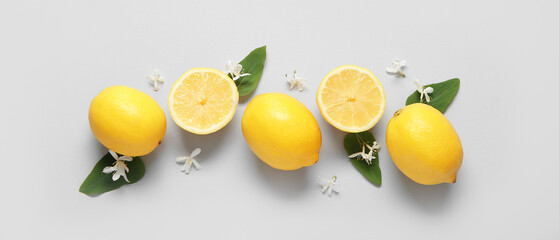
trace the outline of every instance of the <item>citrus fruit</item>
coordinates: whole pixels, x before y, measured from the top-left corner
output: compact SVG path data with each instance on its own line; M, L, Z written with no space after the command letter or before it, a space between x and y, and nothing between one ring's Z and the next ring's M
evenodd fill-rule
M374 126L380 119L385 110L386 100L383 86L377 77L367 69L352 65L343 65L330 72L322 81L318 89L316 98L318 106L325 120L333 126L341 131L355 133L368 130Z
M168 103L171 115L176 124L185 130L200 135L212 133L224 127L233 117L236 110L239 99L237 88L232 79L222 72L218 70L209 68L193 68L182 75L174 84L172 88L168 99Z
M112 86L103 90L92 100L89 110L89 121L91 129L95 137L107 148L121 154L128 156L143 156L153 151L161 142L165 134L166 128L166 120L164 112L154 99L148 95L136 89L124 86Z
M426 185L432 185L442 183L455 183L457 173L461 166L463 155L463 151L460 139L456 131L446 117L438 110L428 105L420 103L415 103L398 110L388 124L386 135L386 142L387 148L392 159L398 168L409 178L418 183Z
M255 97L246 107L242 120L242 129L244 137L251 150L263 161L273 168L284 170L293 170L312 165L316 163L319 159L319 153L322 141L320 129L316 120L308 109L300 102L291 96L281 93L267 93Z

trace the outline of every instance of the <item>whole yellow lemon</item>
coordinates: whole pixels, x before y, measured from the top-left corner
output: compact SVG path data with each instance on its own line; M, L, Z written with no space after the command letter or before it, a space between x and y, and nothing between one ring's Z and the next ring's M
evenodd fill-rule
M153 151L161 142L165 134L166 128L166 118L164 112L154 99L148 95L136 89L124 86L112 86L103 90L92 100L89 110L89 121L91 129L95 137L107 148L121 154L129 156L143 156Z
M461 142L457 133L446 117L438 110L428 105L420 103L415 103L398 110L388 124L386 135L386 142L387 148L392 159L398 168L408 177L418 183L426 185L432 185L442 183L454 183L456 180L457 173L461 166L463 157L463 151Z
M308 109L300 102L291 96L281 93L267 93L255 97L246 107L242 120L242 128L243 134L247 143L253 152L263 161L273 168L284 170L293 170L312 165L316 163L319 159L319 153L322 141L320 129L316 120Z

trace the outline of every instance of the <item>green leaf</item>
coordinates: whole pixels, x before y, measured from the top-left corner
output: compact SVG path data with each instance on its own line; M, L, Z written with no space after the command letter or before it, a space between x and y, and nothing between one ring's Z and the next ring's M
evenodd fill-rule
M356 158L351 158L352 163L358 171L362 173L368 180L377 185L381 185L382 181L381 171L379 164L379 157L377 151L372 155L376 157L375 158L370 165L364 160ZM368 131L357 133L350 133L345 136L344 141L344 147L348 155L348 156L355 153L362 151L362 147L366 144L372 146L375 139L372 133Z
M140 157L134 157L132 161L126 163L127 167L129 168L129 172L127 173L127 177L130 182L126 182L122 176L116 181L112 181L112 174L107 174L103 173L103 168L114 165L115 159L108 153L100 159L94 167L90 174L89 174L80 187L79 190L81 192L88 195L95 195L100 194L117 189L124 185L134 183L140 180L144 176L145 172L145 167L143 162Z
M250 75L238 78L235 82L238 89L239 96L244 96L249 94L254 91L262 75L264 64L266 57L266 46L263 46L254 50L248 55L239 63L243 66L242 73L250 73Z
M433 87L433 93L429 94L431 101L429 102L423 101L423 103L431 106L437 109L442 113L444 113L449 105L452 101L457 93L460 84L460 80L458 78L455 78L439 83L424 86L425 88L429 87ZM410 105L411 104L420 102L420 94L417 90L407 98L406 105Z

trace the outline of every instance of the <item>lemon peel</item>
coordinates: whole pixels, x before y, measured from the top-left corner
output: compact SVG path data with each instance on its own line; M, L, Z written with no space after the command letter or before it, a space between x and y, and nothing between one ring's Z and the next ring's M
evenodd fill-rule
M458 172L461 166L463 158L463 149L459 136L447 118L438 110L431 106L421 103L414 103L403 108L395 113L393 118L389 122L387 126L386 137L386 146L393 161L400 171L415 182L426 185L433 185L443 183L454 183Z

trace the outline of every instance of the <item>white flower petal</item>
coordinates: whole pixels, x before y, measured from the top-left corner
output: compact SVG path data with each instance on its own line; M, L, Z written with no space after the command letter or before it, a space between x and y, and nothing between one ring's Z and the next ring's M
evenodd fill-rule
M181 157L177 157L176 160L177 163L184 163L184 164L181 169L181 171L186 172L184 173L189 174L191 168L193 164L196 169L200 169L201 167L201 165L193 158L195 157L201 153L201 149L199 148L195 148L189 156Z
M116 171L116 170L115 168L111 166L108 166L103 169L103 173L108 174L114 172L112 171Z
M289 90L292 90L297 83L296 81L292 80L288 80L289 84L290 82L290 86Z
M380 143L379 145L377 141L374 141L373 143L372 150L378 150L376 151L380 150Z
M225 68L226 66L226 69L230 72L233 68L234 70L233 62L230 60L229 59L226 63Z
M391 64L390 66L386 67L385 68L386 72L390 73L391 74L398 74L402 76L403 77L405 77L405 73L402 70L403 67L406 66L406 60L400 61L397 59L395 59Z
M357 152L359 153L355 153L348 156L349 158L353 158L361 155L361 152Z
M187 161L183 167L182 170L183 171L188 174L189 174L192 163L191 161Z
M124 161L131 161L134 159L132 157L128 156L122 156L118 159Z
M157 83L163 83L164 81L164 77L162 76L161 75L158 70L152 70L153 74L152 75L148 75L147 77L153 85L154 91L158 91L159 89L159 84Z
M386 72L391 73L396 73L397 71L397 69L391 67L387 67L385 68Z
M200 148L196 148L190 155L191 158L196 157L199 153L200 155L201 150Z
M417 88L420 93L423 89L421 85L419 83L418 79L416 79L414 80Z
M129 182L129 180L128 180L125 172L123 171L125 170L119 169L121 170L116 170L118 171L114 174L113 175L112 179L114 180L112 181L117 181L120 177L121 175L125 180L125 181Z
M109 150L109 152L113 157L115 160L118 160L118 155L116 154L117 153L111 150Z
M334 175L331 179L327 179L321 178L319 175L319 179L324 183L322 184L321 185L321 190L322 192L328 194L330 197L332 194L332 192L337 192L339 191L335 188L338 183L339 182L337 177L335 176Z
M122 175L126 182L130 182L128 179L126 174L124 174Z
M112 175L112 179L113 181L117 181L120 177L120 176L119 172L116 172L116 173Z
M297 76L297 74L295 70L291 78L286 74L284 75L288 78L287 81L290 85L289 89L292 90L296 86L299 91L301 91L304 89L303 82L308 81L305 79Z
M427 93L432 93L434 89L432 87L428 87L424 89L424 92Z
M241 64L235 63L230 60L229 59L226 65L227 72L226 73L231 75L232 79L235 81L242 77L250 75L250 73L245 73L241 74L243 68Z
M199 170L201 167L198 162L194 159L192 159L192 162L197 170Z
M242 65L237 63L235 66L235 70L239 73L242 71L243 67Z
M184 163L186 161L188 157L177 157L176 160L177 163Z
M125 165L123 161L122 163L122 167L124 171L129 172L129 169L126 164Z
M323 187L324 185L328 186L329 185L331 181L330 179L326 179L319 176L318 178L319 178L322 183Z
M297 82L297 86L299 91L302 91L303 89L303 84L301 82Z

